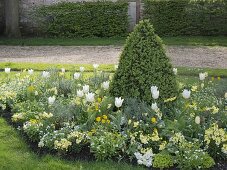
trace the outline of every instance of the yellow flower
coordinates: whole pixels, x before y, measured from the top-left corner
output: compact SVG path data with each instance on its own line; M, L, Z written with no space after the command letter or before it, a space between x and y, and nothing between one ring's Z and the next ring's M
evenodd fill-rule
M164 141L159 145L159 150L161 150L165 149L167 143L168 142Z
M157 122L156 118L154 116L153 118L152 116L151 121L153 124Z
M173 98L169 98L163 101L166 103L167 102L171 102L175 100L176 100L177 97L171 97Z
M191 91L195 92L196 90L197 92L198 87L196 86L192 86Z
M109 124L110 124L110 120L105 121Z
M213 77L211 79L213 82L215 78Z
M102 100L99 96L98 101L100 104Z
M95 106L95 110L98 111L99 109L99 103L96 103Z
M219 80L221 80L221 77L219 76L216 78Z
M107 122L106 121L105 119L102 119L102 122L103 124Z
M103 115L103 119L107 120L108 119L107 115Z
M96 117L96 121L99 122L101 121L101 117Z
M36 89L35 88L34 86L30 86L27 88L28 92L32 92Z
M139 122L137 121L138 122L134 122L133 127L135 128L139 126Z

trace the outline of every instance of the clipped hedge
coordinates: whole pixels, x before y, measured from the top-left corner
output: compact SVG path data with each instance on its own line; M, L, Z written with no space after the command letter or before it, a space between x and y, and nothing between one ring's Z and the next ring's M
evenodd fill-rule
M115 2L107 1L98 1L96 2L77 2L79 3L64 2L49 6L44 6L40 7L37 11L38 16L40 17L39 21L41 21L43 32L49 36L62 37L68 37L72 38L77 37L103 37L124 36L127 34L128 24L128 3L125 1L119 1Z
M207 35L205 36L214 35L227 35L227 0L144 0L145 5L144 6L144 18L149 19L153 25L156 31L160 35L170 36L185 35Z

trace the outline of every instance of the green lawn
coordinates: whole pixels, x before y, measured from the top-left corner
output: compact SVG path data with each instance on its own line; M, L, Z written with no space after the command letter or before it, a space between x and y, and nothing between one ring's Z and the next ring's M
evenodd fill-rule
M124 170L139 169L143 169L140 167L134 167L129 165L125 163L109 162L77 161L79 160L71 161L67 161L55 156L49 155L38 156L33 152L29 149L27 145L17 131L9 125L7 123L1 116L0 118L0 169L3 170L34 170L32 169L39 170L77 170L107 170L105 169L112 170L118 170L126 169Z
M48 45L52 46L56 45L67 46L83 46L87 45L94 46L118 45L122 45L126 42L125 41L126 38L77 38L73 39L65 38L31 38L13 39L9 39L2 37L0 37L0 45L20 45L24 46L28 45L33 46ZM212 36L180 36L178 37L161 37L166 45L183 45L204 46L227 46L227 37L225 36L220 36L216 37Z

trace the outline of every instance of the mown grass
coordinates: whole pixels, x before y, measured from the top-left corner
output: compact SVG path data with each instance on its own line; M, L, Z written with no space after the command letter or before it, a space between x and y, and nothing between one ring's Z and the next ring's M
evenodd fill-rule
M0 62L0 71L4 71L4 68L9 67L13 70L11 71L22 71L25 69L32 69L36 71L41 71L46 70L50 68L55 68L59 69L64 68L68 71L79 71L79 67L81 66L85 67L85 71L88 72L92 72L93 70L93 66L89 64L57 64L37 63L18 63L4 62ZM213 76L217 77L218 76L223 77L221 78L227 77L227 69L220 69L202 68L198 68L182 67L178 67L178 73L179 75L192 76L199 76L197 75L201 72L208 72L209 76ZM108 72L114 72L114 64L102 64L101 66L100 64L99 70L105 71Z
M123 169L127 170L136 169L143 169L137 166L132 166L125 163L121 163L106 161L107 162L84 161L78 160L72 161L68 161L64 159L54 156L47 154L48 155L39 156L30 150L27 145L22 138L14 128L7 124L7 122L0 116L0 169L3 170L107 170L105 169L112 170L119 170Z
M35 37L31 38L11 39L3 37L0 37L0 45L9 45L30 46L40 46L44 45L53 46L57 45L66 46L104 46L111 45L120 46L124 44L127 37L102 38L76 38L72 39L68 38L39 38ZM210 36L180 36L178 37L161 37L163 40L164 44L169 45L183 45L202 46L227 46L227 37L225 36L216 36L218 37Z

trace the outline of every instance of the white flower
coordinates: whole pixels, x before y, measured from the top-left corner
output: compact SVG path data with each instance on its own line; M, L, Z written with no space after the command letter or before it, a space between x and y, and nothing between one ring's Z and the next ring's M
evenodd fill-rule
M99 64L93 64L94 69L97 69L99 66Z
M83 91L84 93L88 93L89 91L89 85L84 85L83 87Z
M199 78L201 81L205 80L206 76L206 73L199 73Z
M151 86L151 93L153 93L153 91L157 91L158 89L158 87L156 86Z
M74 79L76 79L76 80L80 78L80 73L74 73Z
M84 94L82 90L77 90L77 96L79 97L83 97Z
M115 97L115 106L119 108L120 107L121 107L124 100L125 99L121 99L121 97Z
M35 94L36 97L38 95L38 91L35 91L34 95Z
M151 105L152 110L157 111L155 110L159 110L158 109L157 103L152 103L152 107Z
M80 67L80 72L84 72L85 68L84 67Z
M12 68L5 68L5 73L9 74L11 69Z
M177 68L173 68L173 71L176 76L177 74Z
M65 68L61 68L61 72L64 73L65 73Z
M95 94L93 93L87 93L86 96L86 101L89 102L93 102L94 100L94 98Z
M190 97L191 91L186 89L184 89L182 95L185 99L191 98Z
M38 144L38 147L44 147L44 143L42 139Z
M49 97L48 100L49 105L52 105L55 101L56 97L55 99L55 96L51 96L53 97Z
M109 81L105 81L104 83L103 81L102 87L105 89L103 90L107 90L109 87Z
M224 96L225 98L226 100L227 98L227 91Z
M114 69L117 70L118 69L118 65L114 65Z
M159 95L159 91L158 90L154 90L152 93L153 100L154 99L158 99Z
M29 69L28 72L29 75L31 75L35 72L34 71L33 69Z
M195 117L195 122L196 124L200 124L200 117L198 116Z
M50 73L46 71L43 71L42 73L42 77L46 78L50 77Z

